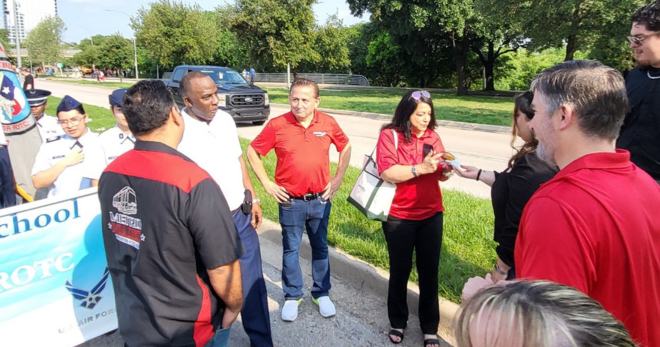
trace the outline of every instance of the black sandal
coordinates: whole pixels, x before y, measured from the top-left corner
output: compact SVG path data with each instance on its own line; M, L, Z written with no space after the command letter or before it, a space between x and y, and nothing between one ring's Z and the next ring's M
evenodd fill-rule
M424 339L424 347L426 347L430 345L435 345L440 346L439 339L437 338L430 338L428 339Z
M404 333L401 331L400 331L393 328L388 332L388 337L390 341L394 344L399 344L403 341L404 337ZM397 341L392 338L393 336L399 338L399 341Z

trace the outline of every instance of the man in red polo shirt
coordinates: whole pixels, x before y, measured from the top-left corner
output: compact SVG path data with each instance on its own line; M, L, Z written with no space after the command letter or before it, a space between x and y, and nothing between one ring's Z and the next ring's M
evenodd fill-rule
M268 193L279 202L279 218L282 229L283 241L283 262L282 277L285 301L281 311L281 316L284 321L294 321L298 314L298 306L303 296L303 278L299 263L299 250L303 232L306 228L312 251L312 270L313 286L311 292L313 302L319 306L319 311L323 317L330 317L335 315L336 310L328 295L331 287L327 240L327 229L331 206L330 201L341 185L345 172L349 164L351 148L348 139L333 117L317 110L320 101L318 86L312 80L298 79L292 83L289 94L290 112L272 119L252 142L246 153L255 173ZM260 156L264 156L272 149L276 150L277 162L275 173L275 182L271 181L264 167ZM329 161L329 148L332 143L340 153L338 166L334 177L330 178Z
M541 73L532 83L534 117L529 124L539 142L537 153L542 159L558 166L560 170L555 177L543 185L531 198L524 210L516 243L515 260L520 278L545 279L575 287L598 301L622 323L641 346L660 346L660 330L657 323L660 318L660 220L658 214L660 203L660 186L645 172L631 162L629 151L615 149L615 141L628 107L625 85L620 73L595 61L571 61L560 64Z

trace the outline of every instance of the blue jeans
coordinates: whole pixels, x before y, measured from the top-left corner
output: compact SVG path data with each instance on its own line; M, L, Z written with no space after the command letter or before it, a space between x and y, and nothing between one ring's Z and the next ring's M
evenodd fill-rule
M243 254L239 260L241 269L243 296L243 306L241 312L243 327L250 340L250 345L254 347L273 346L269 316L266 285L263 277L262 264L258 234L251 224L251 214L245 214L239 209L233 213L233 217L243 249Z
M230 332L230 328L218 328L215 333L213 337L205 346L206 347L227 347L229 342Z
M319 198L308 201L293 199L288 203L279 203L279 218L282 229L283 261L282 270L282 277L285 299L290 300L300 299L303 295L303 278L299 261L299 251L303 232L306 228L312 251L312 271L313 285L311 293L314 298L328 295L331 287L330 280L330 268L328 255L327 236L328 221L331 208L331 202Z

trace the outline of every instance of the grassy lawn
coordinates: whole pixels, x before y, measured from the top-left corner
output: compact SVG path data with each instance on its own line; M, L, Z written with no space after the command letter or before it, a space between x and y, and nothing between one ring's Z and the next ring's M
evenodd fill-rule
M513 101L512 97L490 96L458 96L451 92L433 91L432 96L436 110L436 117L439 119L481 124L502 125L507 126L511 125L511 112L513 108ZM391 116L406 89L337 89L327 88L321 90L321 108L379 113ZM90 85L103 88L114 89L131 86L134 82L99 82L92 80L54 79L59 82L75 84ZM288 90L284 88L265 88L269 94L272 103L288 104Z
M50 80L57 82L72 84L83 85L89 85L97 87L112 89L124 88L128 88L134 84L134 81L124 82L108 81L100 82L93 79L79 79L57 78L47 78Z
M444 92L434 91L432 95L436 112L436 117L439 119L482 124L503 125L507 126L511 124L511 114L513 107L513 101L512 97L486 96L458 96L451 92ZM322 89L320 107L341 110L350 110L364 112L371 112L392 115L402 96L407 92L403 89L399 90L393 89L382 90L376 89ZM288 103L288 90L283 88L267 88L272 103Z
M470 277L484 274L491 268L495 258L494 245L492 240L493 216L490 201L473 197L467 194L450 190L443 190L445 213L439 285L439 295L458 303L463 284ZM334 200L329 230L329 241L331 245L381 268L388 269L388 256L380 222L368 220L355 208L346 201L347 197L359 173L358 169L349 167L343 184ZM114 120L109 109L84 104L85 110L92 120L89 124L92 129L99 132L114 125ZM277 204L265 192L255 176L251 174L257 193L261 198L265 217L274 221L278 220ZM271 152L264 160L264 165L272 177L275 166L275 155ZM55 110L61 98L49 97L47 113L55 116ZM241 143L244 149L250 141L242 139ZM417 274L413 269L412 279L417 282ZM332 167L334 173L335 167L334 163Z

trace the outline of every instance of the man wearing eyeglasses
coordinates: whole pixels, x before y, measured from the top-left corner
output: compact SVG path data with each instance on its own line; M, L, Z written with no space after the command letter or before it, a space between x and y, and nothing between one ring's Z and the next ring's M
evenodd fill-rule
M87 128L87 118L83 105L73 98L67 95L62 100L57 108L57 119L65 134L48 140L41 146L35 160L32 170L32 181L35 189L48 188L48 197L62 196L72 194L79 190L97 185L100 176L105 166L104 154L98 139L98 135Z
M628 74L626 81L626 87L630 105L630 110L625 119L616 146L630 151L631 159L635 164L648 173L660 184L660 1L656 1L637 10L632 17L632 27L628 40L638 67Z

